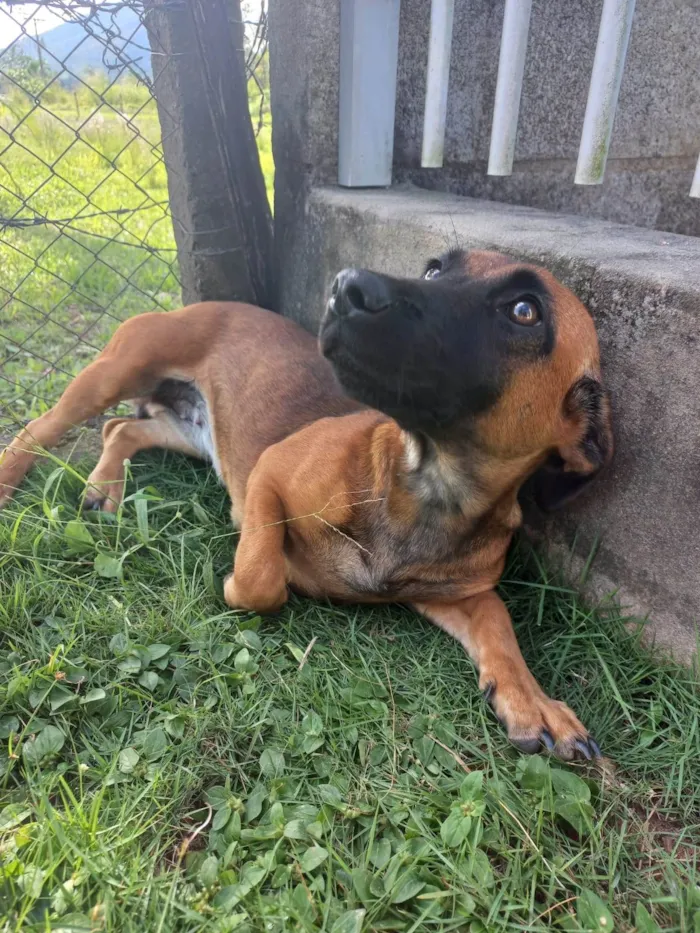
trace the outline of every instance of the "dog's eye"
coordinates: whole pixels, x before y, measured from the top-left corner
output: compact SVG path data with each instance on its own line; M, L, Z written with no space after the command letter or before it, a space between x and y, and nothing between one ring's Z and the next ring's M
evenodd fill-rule
M438 260L431 260L428 264L423 276L425 280L434 278L439 275L442 269L442 263Z
M517 324L524 326L532 326L538 323L541 319L541 314L539 308L532 300L522 299L507 306L505 310L510 320Z

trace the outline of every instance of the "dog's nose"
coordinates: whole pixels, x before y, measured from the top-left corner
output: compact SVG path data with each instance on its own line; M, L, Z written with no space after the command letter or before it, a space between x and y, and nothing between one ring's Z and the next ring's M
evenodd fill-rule
M388 282L381 276L370 271L354 269L347 269L338 274L332 286L332 298L336 313L340 315L348 315L356 313L376 313L388 307L391 302L391 298Z

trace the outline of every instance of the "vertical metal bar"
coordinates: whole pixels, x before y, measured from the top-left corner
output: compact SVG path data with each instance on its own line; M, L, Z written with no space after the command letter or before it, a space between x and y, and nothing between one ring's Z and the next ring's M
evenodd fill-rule
M429 168L443 166L448 89L454 13L454 0L432 0L423 132L421 166Z
M488 169L488 175L508 175L512 174L520 102L527 46L532 0L506 0L501 39L498 74L493 116Z
M338 178L339 185L353 187L378 187L391 185L398 53L400 0L341 0L340 45L339 169Z
M690 191L690 197L696 198L700 198L700 156L699 156L694 175Z
M580 145L575 178L575 184L590 185L602 183L611 139L615 114L628 46L635 7L635 0L604 0L594 61Z

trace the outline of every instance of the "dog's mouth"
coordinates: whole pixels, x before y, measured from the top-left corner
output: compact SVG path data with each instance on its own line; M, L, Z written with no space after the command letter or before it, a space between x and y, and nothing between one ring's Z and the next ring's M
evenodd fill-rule
M320 326L318 338L319 348L323 356L332 362L333 356L340 347L341 341L341 328L339 319L335 316L334 309L334 300L332 297L327 304L325 313Z
M318 340L320 352L329 361L340 378L341 373L347 368L353 372L362 371L365 381L373 382L378 372L377 361L374 357L378 348L376 341L372 341L369 334L365 332L361 321L338 312L335 297L331 296L326 307L326 311L320 326Z
M377 368L373 360L368 360L364 354L353 347L353 341L349 339L348 328L343 320L333 315L330 303L321 326L318 339L320 352L330 363L339 382L352 396L369 405L368 396L374 397L373 387L377 379Z
M360 365L365 364L369 377L374 372L386 367L388 355L395 354L398 344L415 344L412 326L420 315L419 311L400 297L382 297L381 304L377 298L373 306L351 285L347 291L352 297L350 301L347 294L339 294L334 290L329 299L319 330L318 341L321 352L332 364L342 365L342 360L350 356Z
M357 334L352 322L344 317L335 315L330 301L319 332L319 347L322 354L329 362L341 387L352 398L364 405L376 409L393 418L408 430L431 430L441 419L438 410L442 407L437 389L440 383L439 375L428 365L421 365L421 361L410 351L397 357L393 347L384 347L382 341L372 341L367 334Z

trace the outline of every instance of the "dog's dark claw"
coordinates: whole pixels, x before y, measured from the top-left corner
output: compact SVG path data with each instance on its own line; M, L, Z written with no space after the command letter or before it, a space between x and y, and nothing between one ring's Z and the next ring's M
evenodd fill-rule
M495 691L495 685L493 682L489 682L485 688L482 694L485 702L490 703L492 698Z
M557 754L557 744L548 728L542 730L538 738L511 738L512 743L522 754L535 754L544 747L549 753ZM567 742L562 745L562 752L566 752L568 747L570 753L560 755L567 759L573 756L570 752L576 752L588 761L601 757L601 750L593 738L577 738L570 741L571 745Z

